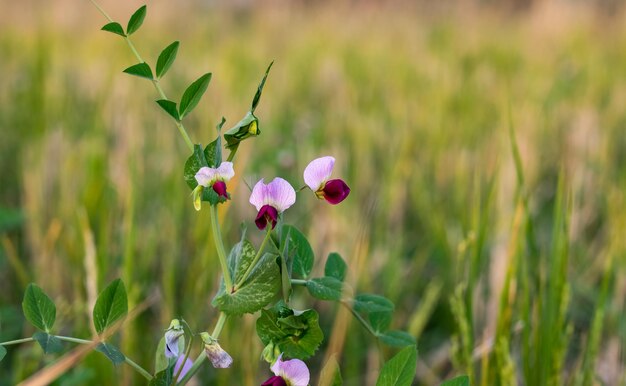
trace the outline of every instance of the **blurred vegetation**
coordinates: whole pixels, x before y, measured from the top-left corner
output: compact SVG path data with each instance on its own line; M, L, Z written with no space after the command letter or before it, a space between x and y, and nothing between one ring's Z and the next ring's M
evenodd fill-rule
M206 71L214 72L209 91L186 125L194 141L208 143L222 114L230 125L241 119L268 62L276 60L258 111L263 135L241 146L235 169L249 185L260 177L284 176L296 186L303 185L301 172L311 158L331 154L337 158L336 174L349 182L353 192L344 204L332 208L303 193L286 217L311 237L320 270L329 252L338 251L350 262L349 282L361 292L383 293L397 304L393 328L407 329L418 338L419 360L416 385L432 385L457 373L470 373L474 385L624 385L625 298L626 230L626 19L609 0L599 11L579 4L554 5L538 2L518 14L463 4L435 10L403 3L380 5L369 3L280 4L219 6L212 2L181 5L159 1L148 4L148 18L133 42L151 64L165 45L180 39L179 57L163 85L177 99L187 84ZM217 286L219 267L210 234L208 212L195 213L181 170L189 151L168 118L153 101L158 97L149 83L120 72L135 61L121 39L98 30L106 22L88 2L30 3L9 6L0 21L0 176L0 341L32 335L19 308L26 284L36 281L59 305L58 323L67 335L90 337L90 311L96 292L117 276L126 282L132 307L155 295L158 300L125 326L118 340L125 354L150 370L156 345L172 317L183 317L197 330L211 328L217 316L209 304ZM295 304L319 309L327 344L311 363L314 384L326 358L336 354L346 385L374 384L382 356L389 358L394 352L382 350L345 312L297 293ZM255 316L229 321L219 343L237 360L230 370L204 369L201 384L259 384L270 372L259 359L262 348L254 330ZM113 367L102 355L93 353L56 383L62 385L141 383L127 366ZM0 385L12 385L53 360L34 345L11 346L0 368ZM255 213L241 178L230 186L234 201L221 208L228 244L238 240L241 222L250 223ZM113 0L102 3L114 18L124 21L141 3L117 4ZM262 234L248 230L258 244Z

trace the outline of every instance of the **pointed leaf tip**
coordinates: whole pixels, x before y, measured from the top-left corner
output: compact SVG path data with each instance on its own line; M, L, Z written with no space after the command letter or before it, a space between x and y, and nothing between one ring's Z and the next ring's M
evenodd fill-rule
M212 75L211 73L206 73L199 78L187 87L181 99L179 106L179 114L181 119L189 113L196 107L206 90L210 82Z
M160 99L162 100L157 100L156 103L169 115L177 121L180 121L180 119L177 108L176 103L172 101L164 99Z
M30 283L26 290L22 304L23 312L26 318L32 325L41 330L47 332L53 327L56 316L56 307L52 300L37 285Z
M129 67L122 71L125 73L136 76L144 78L151 80L153 80L153 76L152 71L150 67L147 63L143 62L142 62Z
M126 34L124 32L123 28L119 23L115 22L112 22L105 25L101 28L101 30L113 33L126 38Z
M156 74L157 78L162 78L169 69L174 62L176 58L178 49L180 44L179 41L175 41L165 48L160 54L157 61L156 68Z
M251 111L253 114L260 100L265 83L271 68L273 65L274 61L272 61L267 68L263 78L262 79L258 87L252 102L251 107Z
M127 25L127 30L126 32L129 36L138 30L142 25L146 15L147 7L146 5L142 5L131 17Z
M101 292L96 301L93 311L93 318L96 331L100 334L107 328L119 319L126 315L128 310L128 304L126 291L123 282L119 279L117 279L112 282Z

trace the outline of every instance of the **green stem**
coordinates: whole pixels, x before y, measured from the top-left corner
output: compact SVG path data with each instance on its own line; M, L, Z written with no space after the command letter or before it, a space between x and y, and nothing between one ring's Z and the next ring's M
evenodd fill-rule
M376 338L378 339L378 335L376 333L371 327L368 322L364 320L362 316L355 311L350 305L343 301L342 300L341 304L348 309L359 322L365 327L368 332Z
M74 343L81 344L89 344L93 343L92 341L71 337L59 336L55 336L60 340Z
M113 22L113 19L100 7L96 1L92 0L89 1L98 9L98 10L109 22Z
M306 286L308 281L307 280L295 279L291 279L291 284L294 285L301 285Z
M175 120L175 124L190 150L193 152L193 143L190 138L182 122ZM124 36L125 41L139 62L145 63L141 56L128 36ZM152 82L157 91L162 99L168 99L160 84L158 79L152 79ZM89 0L98 10L109 22L113 22L113 20L99 5L95 0Z
M232 281L229 269L228 268L226 254L219 226L219 222L218 218L217 207L214 205L210 205L210 215L214 241L217 251L218 256L222 270L226 291L230 291L232 288Z
M268 225L266 234L263 240L261 245L258 250L256 255L252 262L247 269L242 277L239 281L235 286L234 290L241 286L249 276L253 270L261 256L267 242L270 237L271 233L271 227Z
M151 374L136 363L126 356L125 357L125 362L132 367L149 381L153 379L152 375Z
M207 358L206 353L203 349L194 362L192 366L185 376L181 379L178 385L185 385L196 373ZM221 312L219 318L213 331L211 335L213 338L217 340L223 328L228 317L225 313Z
M19 344L33 341L35 339L31 337L32 338L26 338L15 340L4 342L0 342L1 347L2 346L5 346Z
M125 362L132 367L143 376L148 380L152 380L152 375L136 363L126 356L125 357ZM94 341L70 337L54 335L51 335L62 341L80 344L92 344ZM5 346L23 343L34 341L34 338L26 338L10 341L4 342L0 342L0 345Z
M217 340L223 328L228 317L225 313L221 312L215 327L211 335L213 338Z
M152 380L153 378L151 374L135 362L128 357L129 356L124 355L124 359L127 364L135 369L139 373L148 380ZM60 336L55 336L60 340L80 344L92 344L93 341L82 339L72 337Z

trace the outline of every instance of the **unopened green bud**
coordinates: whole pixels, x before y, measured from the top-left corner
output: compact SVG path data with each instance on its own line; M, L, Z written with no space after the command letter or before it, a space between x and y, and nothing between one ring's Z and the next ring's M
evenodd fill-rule
M281 354L279 347L277 346L272 342L271 342L267 345L266 345L261 354L263 359L264 360L268 363L273 364Z
M200 211L201 207L202 196L204 188L204 186L200 185L199 185L193 190L192 194L194 207L196 211Z

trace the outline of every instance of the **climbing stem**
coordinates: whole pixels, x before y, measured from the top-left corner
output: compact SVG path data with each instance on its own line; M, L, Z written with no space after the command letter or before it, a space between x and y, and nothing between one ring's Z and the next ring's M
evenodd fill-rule
M229 269L228 268L226 254L220 230L217 209L216 205L211 205L210 208L211 226L213 234L214 242L217 250L218 258L220 262L226 290L229 291L232 289L232 281Z

